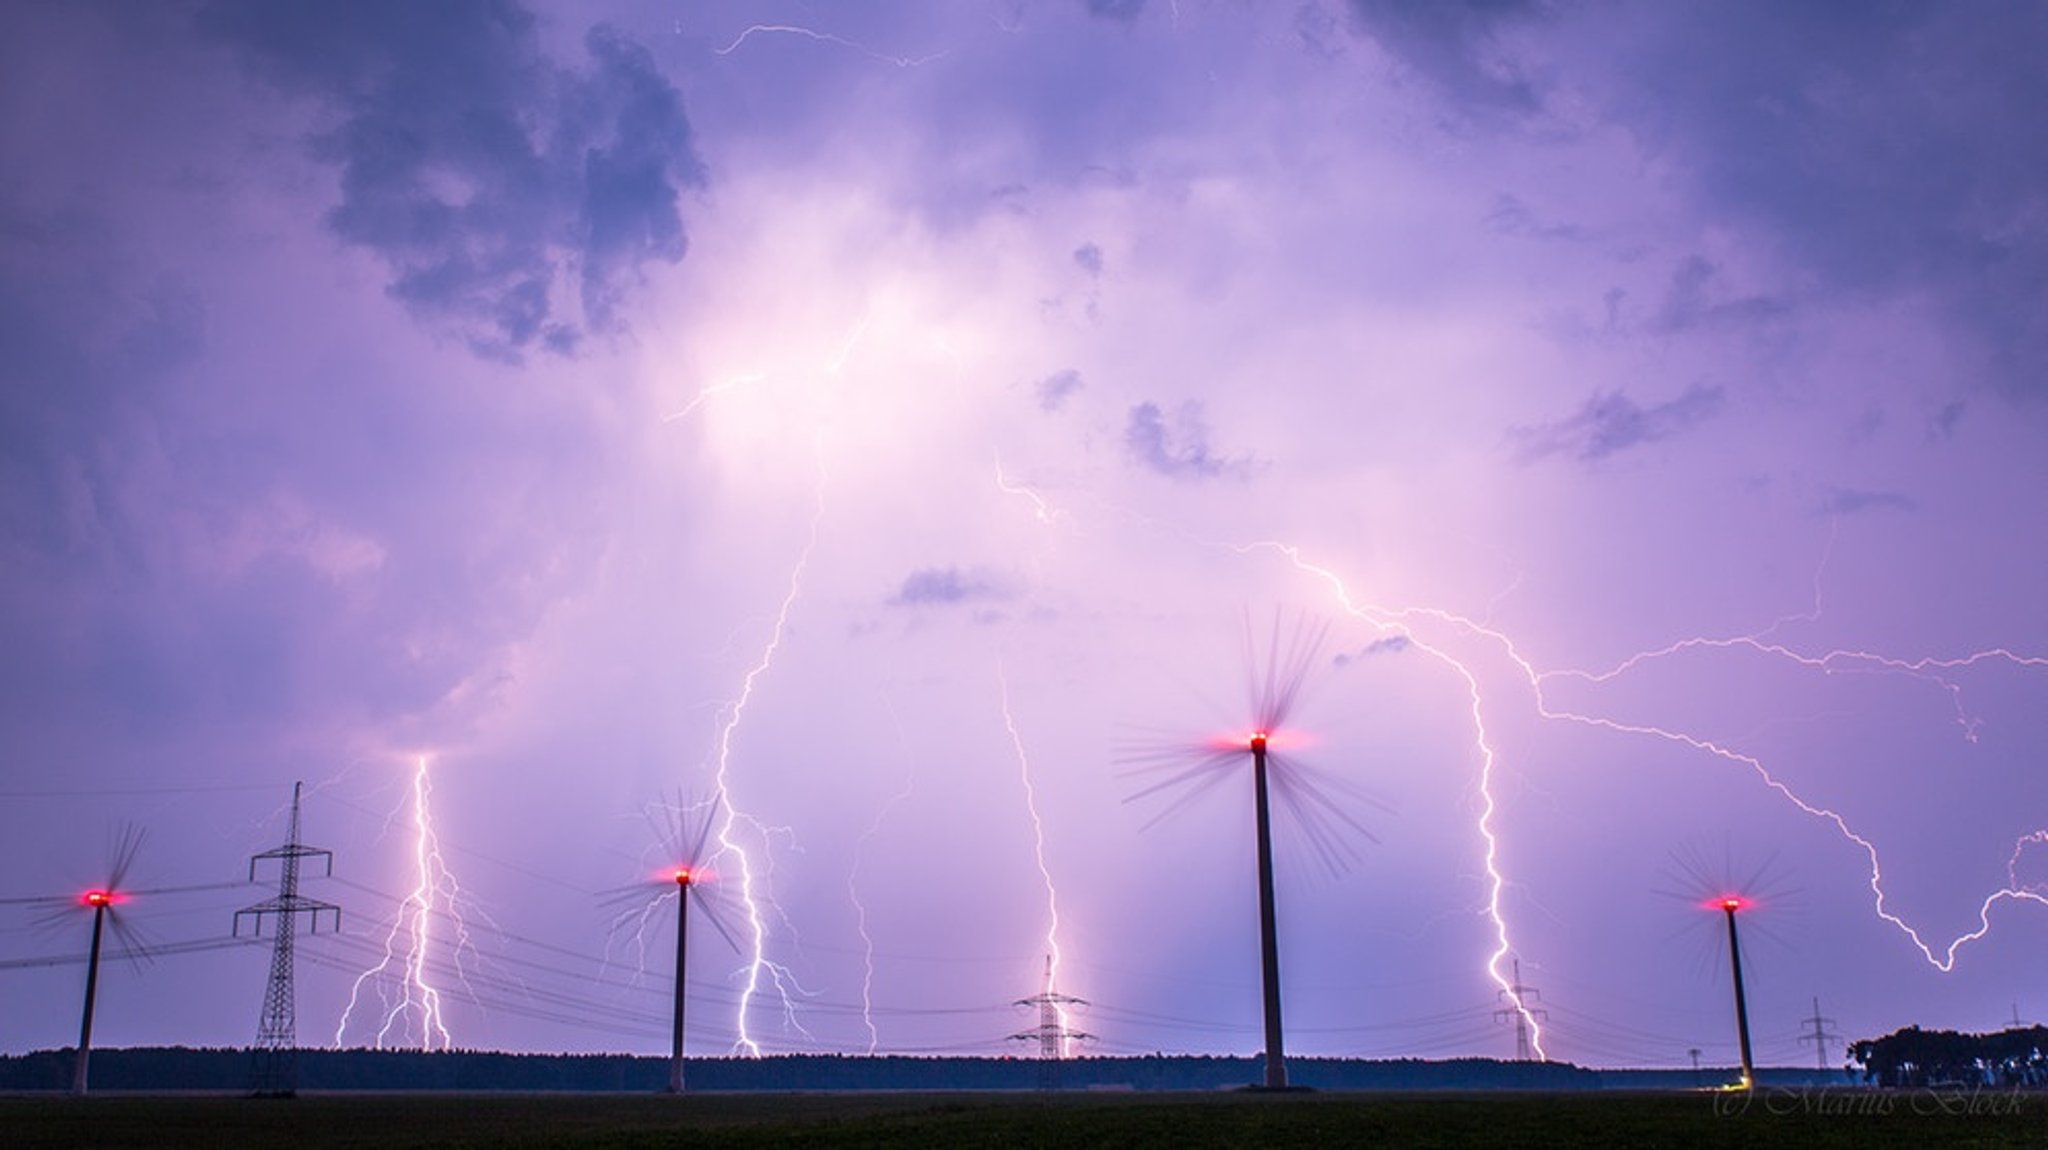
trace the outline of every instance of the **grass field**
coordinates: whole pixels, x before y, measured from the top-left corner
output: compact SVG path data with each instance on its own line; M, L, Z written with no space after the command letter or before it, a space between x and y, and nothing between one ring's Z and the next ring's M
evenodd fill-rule
M1609 1093L1440 1095L1291 1094L1025 1095L971 1094L486 1095L392 1094L312 1095L284 1102L188 1095L0 1098L0 1143L14 1150L90 1147L286 1147L302 1150L438 1147L630 1148L714 1146L927 1147L1139 1146L1620 1147L1716 1147L1883 1148L2048 1146L2048 1094L1759 1092L1753 1096Z

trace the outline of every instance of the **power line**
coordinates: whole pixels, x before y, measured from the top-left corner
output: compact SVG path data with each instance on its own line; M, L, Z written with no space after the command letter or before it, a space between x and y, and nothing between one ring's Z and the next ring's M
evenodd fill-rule
M104 952L103 957L115 960L150 961L160 957L250 946L253 940L230 937L191 940L155 945L132 947ZM81 953L0 960L0 970L26 969L85 964L90 956Z
M225 784L176 787L158 787L48 790L0 790L0 798L20 799L189 794L206 793L265 791L273 789L273 784Z

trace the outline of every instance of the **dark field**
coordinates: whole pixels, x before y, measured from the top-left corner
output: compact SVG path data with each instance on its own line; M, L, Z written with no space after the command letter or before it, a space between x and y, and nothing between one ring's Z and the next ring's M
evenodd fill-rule
M83 1147L269 1147L385 1149L432 1146L561 1147L814 1146L834 1147L1185 1146L1574 1147L1838 1147L1857 1150L1935 1146L2048 1147L2048 1093L1786 1091L1739 1095L1598 1093L1429 1095L1309 1094L1266 1096L1235 1094L1056 1095L979 1094L599 1095L311 1095L288 1101L192 1096L0 1097L0 1142L12 1150Z

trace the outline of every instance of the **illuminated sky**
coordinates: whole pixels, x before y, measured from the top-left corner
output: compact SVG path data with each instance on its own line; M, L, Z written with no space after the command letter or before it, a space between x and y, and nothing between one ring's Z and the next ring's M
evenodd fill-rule
M268 952L208 947L264 889L229 884L282 835L292 781L305 780L307 841L336 851L336 876L305 891L343 907L343 933L301 943L298 1032L310 1044L425 1041L515 1050L664 1050L673 903L652 908L676 802L725 792L702 879L740 949L692 924L692 1050L1000 1051L1033 1022L1057 905L1058 985L1101 1051L1251 1052L1260 1045L1248 771L1139 799L1147 751L1246 733L1273 629L1329 628L1277 750L1320 774L1334 844L1281 820L1280 909L1291 1049L1357 1055L1512 1055L1498 992L1518 959L1551 1056L1602 1066L1734 1059L1718 899L1739 886L1759 1060L1797 1065L1813 998L1845 1037L2048 1016L2037 963L2048 936L2048 512L2047 12L2040 7L1309 3L507 3L10 5L0 26L0 974L0 1050L72 1042L83 965L89 916L36 903L102 882L125 825L146 829L118 914L160 957L105 970L98 1043L243 1044L254 1037ZM436 1021L373 976L343 1009L397 926L393 971L422 933ZM440 844L428 915L400 916L420 877L419 795Z

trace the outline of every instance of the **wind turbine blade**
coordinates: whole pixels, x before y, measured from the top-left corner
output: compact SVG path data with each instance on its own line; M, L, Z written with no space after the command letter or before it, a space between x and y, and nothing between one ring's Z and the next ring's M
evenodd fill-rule
M702 853L716 819L717 808L721 800L719 796L714 796L709 807L706 811L696 837L685 860L687 865L696 866L702 863L704 857Z
M711 899L699 888L693 885L689 889L705 917L736 954L743 952L735 936L723 920L719 911ZM686 902L680 909L682 913L687 913L688 908Z

